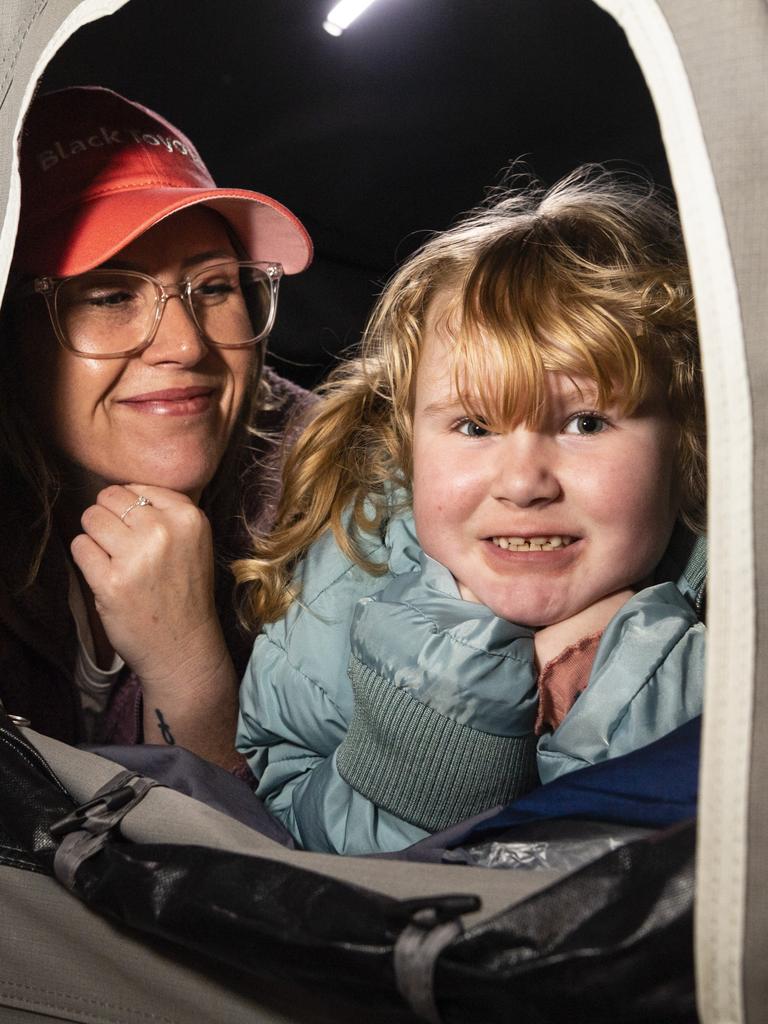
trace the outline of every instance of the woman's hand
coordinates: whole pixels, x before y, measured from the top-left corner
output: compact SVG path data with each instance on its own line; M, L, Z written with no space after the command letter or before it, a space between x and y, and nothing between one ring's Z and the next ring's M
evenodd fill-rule
M160 487L133 484L108 486L98 494L97 503L86 509L81 518L83 531L71 543L72 556L93 593L95 608L110 644L142 680L144 699L144 741L176 743L219 763L230 765L236 756L233 751L237 706L237 680L225 643L214 602L214 566L210 523L198 507L185 495ZM141 495L152 504L135 505Z

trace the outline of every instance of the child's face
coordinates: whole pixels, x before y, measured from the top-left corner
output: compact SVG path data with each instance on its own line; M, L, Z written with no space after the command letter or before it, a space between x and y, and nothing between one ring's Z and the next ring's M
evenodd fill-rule
M679 505L674 468L677 431L665 409L646 404L628 418L609 408L593 415L596 388L589 379L549 373L550 408L538 430L521 426L502 434L489 433L468 420L452 383L448 344L435 328L439 299L429 315L416 381L413 424L413 502L417 534L424 551L451 570L465 599L483 603L499 616L533 628L562 622L610 594L643 583L658 563L668 542ZM533 537L547 540L542 551L531 547ZM511 538L523 539L526 543L510 545Z

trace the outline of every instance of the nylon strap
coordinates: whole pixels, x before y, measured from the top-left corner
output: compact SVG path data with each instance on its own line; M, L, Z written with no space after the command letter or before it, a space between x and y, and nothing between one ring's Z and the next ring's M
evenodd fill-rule
M443 949L463 933L463 927L459 919L444 921L433 908L424 908L415 913L396 941L393 954L393 962L398 990L417 1016L430 1024L443 1024L435 999L434 978L436 961Z
M104 847L111 833L125 816L140 802L149 790L159 784L154 780L126 770L120 772L99 789L92 799L52 826L52 835L65 835L54 857L54 875L65 887L71 890L75 888L75 876L81 864Z

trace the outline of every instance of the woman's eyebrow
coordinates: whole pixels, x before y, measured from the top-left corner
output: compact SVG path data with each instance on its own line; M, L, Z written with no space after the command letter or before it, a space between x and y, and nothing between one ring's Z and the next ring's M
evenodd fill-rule
M210 250L187 257L182 262L181 266L185 268L203 262L213 259L229 260L237 258L231 250Z
M184 259L179 265L184 269L212 259L229 260L235 258L232 251L218 249L197 253ZM102 264L96 269L115 270L122 270L140 272L145 272L141 265L133 261L118 259L109 259Z
M99 270L121 270L141 272L141 267L137 264L131 261L115 259L110 259L99 265L96 269Z

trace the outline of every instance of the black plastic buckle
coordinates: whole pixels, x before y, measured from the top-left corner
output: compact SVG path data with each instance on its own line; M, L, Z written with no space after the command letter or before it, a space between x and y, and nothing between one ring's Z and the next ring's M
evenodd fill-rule
M408 920L424 928L431 928L438 925L476 911L480 909L482 902L478 896L470 894L448 894L400 901L398 905L398 916L404 914Z
M95 798L79 806L73 811L50 826L50 833L58 838L82 829L94 810L110 812L121 808L130 802L137 795L135 790L131 785L126 784L111 792Z

